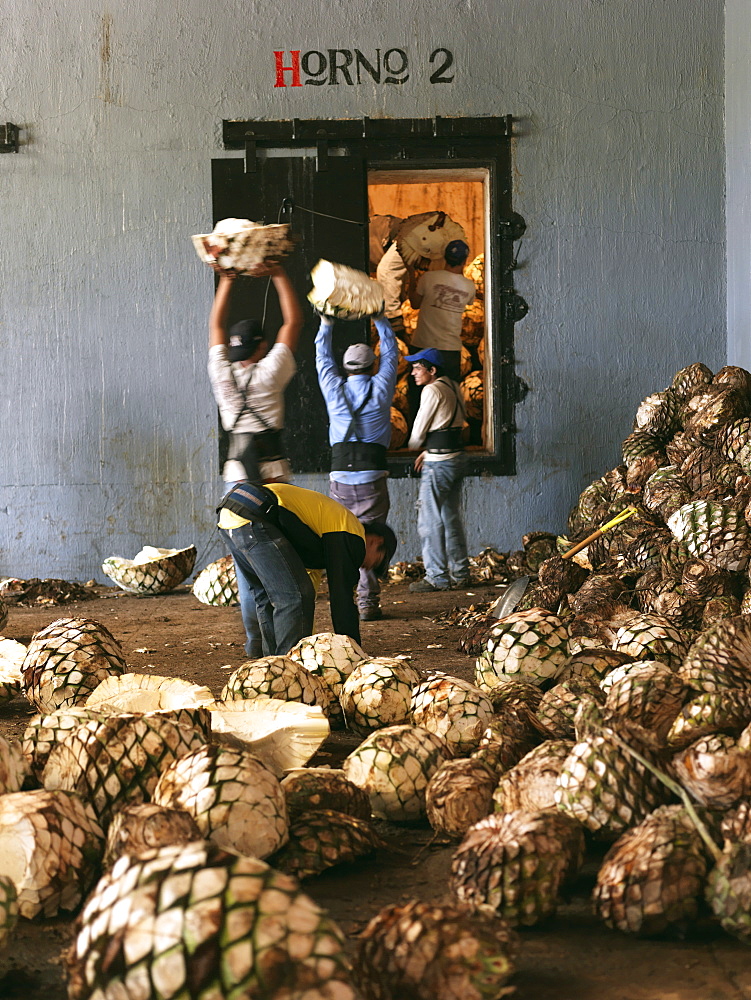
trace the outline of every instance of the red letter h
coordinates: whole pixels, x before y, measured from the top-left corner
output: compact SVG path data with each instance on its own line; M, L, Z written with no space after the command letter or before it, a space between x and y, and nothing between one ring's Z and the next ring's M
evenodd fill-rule
M300 50L290 50L291 64L287 66L283 65L284 51L275 51L276 77L275 88L286 87L284 77L284 73L288 71L292 73L292 81L291 86L296 87L302 86L300 75Z

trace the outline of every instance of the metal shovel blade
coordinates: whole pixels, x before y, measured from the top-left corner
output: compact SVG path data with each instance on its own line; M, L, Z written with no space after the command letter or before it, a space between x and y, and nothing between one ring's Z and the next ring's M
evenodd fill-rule
M530 576L525 576L519 578L507 586L503 592L491 606L488 613L490 617L503 618L512 613L521 601L528 586L530 581Z

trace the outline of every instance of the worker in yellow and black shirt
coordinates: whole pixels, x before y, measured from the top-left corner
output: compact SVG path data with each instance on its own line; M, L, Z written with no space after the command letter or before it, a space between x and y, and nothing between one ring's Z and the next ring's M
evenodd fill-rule
M237 573L243 575L246 588L253 595L262 644L262 655L286 654L300 639L312 633L316 589L307 570L327 572L333 630L360 642L359 617L354 595L361 567L374 569L380 577L385 574L396 547L396 539L389 525L376 522L362 523L340 503L320 493L281 483L264 486L240 482L224 497L219 506L219 527L234 558ZM257 638L251 630L251 617L240 602L247 635L246 654L254 656Z

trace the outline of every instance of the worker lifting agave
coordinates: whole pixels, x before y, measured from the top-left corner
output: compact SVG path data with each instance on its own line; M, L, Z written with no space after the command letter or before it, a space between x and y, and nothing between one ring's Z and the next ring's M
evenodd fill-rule
M381 285L363 272L340 264L321 259L311 270L313 286L308 295L308 300L318 312L337 319L352 320L381 313L384 308L384 293Z
M223 270L232 270L242 274L252 274L257 267L278 263L292 252L294 244L290 234L290 226L285 224L264 225L245 219L228 218L218 222L210 234L194 234L191 238L198 255L202 261L211 265L216 264Z

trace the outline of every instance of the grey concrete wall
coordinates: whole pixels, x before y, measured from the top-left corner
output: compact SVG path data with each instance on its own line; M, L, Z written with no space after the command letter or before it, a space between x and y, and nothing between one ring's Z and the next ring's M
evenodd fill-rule
M726 0L726 114L727 242L727 305L728 361L751 369L751 238L751 173L748 166L751 161L751 59L751 5L745 0Z
M237 0L79 1L74 7L41 0L7 0L0 12L0 118L24 126L22 153L0 156L0 340L2 347L0 531L0 574L92 577L107 554L133 555L142 544L198 545L207 560L213 554L212 505L218 490L214 411L205 373L205 324L212 293L211 273L195 259L188 237L211 223L210 159L218 154L221 119L514 114L519 120L515 152L515 205L528 221L517 285L532 309L517 329L519 372L533 390L518 411L518 476L466 481L465 498L470 546L516 547L525 530L562 527L567 510L585 483L614 464L640 398L667 384L674 370L697 359L718 368L726 357L723 104L723 4L717 0L398 0ZM273 89L273 49L359 48L366 53L395 46L407 49L414 72L402 87L371 84ZM404 541L397 555L410 558L418 552L413 506L417 484L408 480L393 484L394 522ZM456 78L450 85L428 84L428 54L442 44L454 50Z

